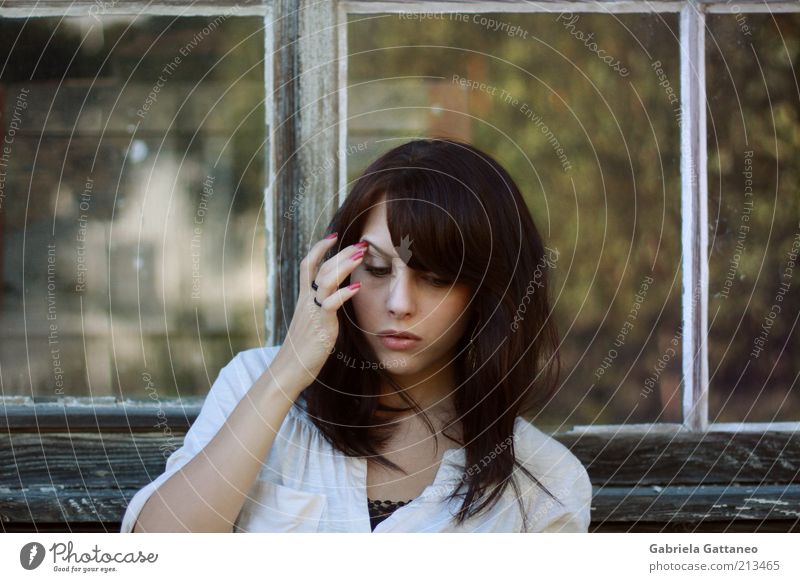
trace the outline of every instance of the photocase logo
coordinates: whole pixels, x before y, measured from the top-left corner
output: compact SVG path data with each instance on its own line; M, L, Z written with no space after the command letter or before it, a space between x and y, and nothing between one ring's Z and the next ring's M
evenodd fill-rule
M409 236L405 234L401 240L401 246L395 246L395 250L403 262L407 265L410 260L412 255L412 251L410 250L410 246L413 240L409 240Z
M45 557L45 549L43 545L37 542L30 542L23 546L20 552L20 562L23 568L27 570L33 570L40 566Z

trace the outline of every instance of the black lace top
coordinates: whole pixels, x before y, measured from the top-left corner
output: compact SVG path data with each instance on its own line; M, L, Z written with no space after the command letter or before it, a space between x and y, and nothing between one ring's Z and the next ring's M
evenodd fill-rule
M371 528L373 531L378 524L387 518L397 509L411 502L413 500L403 501L376 500L368 499L368 507L369 511Z

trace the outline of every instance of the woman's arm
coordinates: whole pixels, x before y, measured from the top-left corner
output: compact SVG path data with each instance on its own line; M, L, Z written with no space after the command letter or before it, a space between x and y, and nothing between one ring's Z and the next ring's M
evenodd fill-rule
M138 517L133 532L231 532L235 521L274 441L276 432L286 417L296 397L304 388L303 379L271 366L260 376L233 410L217 433L200 452L167 480L149 497Z
M285 419L294 401L306 387L314 381L331 354L339 333L338 309L359 290L358 284L339 289L342 282L361 263L367 243L359 243L346 247L325 261L326 253L333 247L336 237L335 232L315 244L300 264L300 290L295 310L283 345L267 369L248 390L226 418L218 431L196 455L161 484L149 497L139 513L132 532L230 532L267 455L270 451L277 431Z

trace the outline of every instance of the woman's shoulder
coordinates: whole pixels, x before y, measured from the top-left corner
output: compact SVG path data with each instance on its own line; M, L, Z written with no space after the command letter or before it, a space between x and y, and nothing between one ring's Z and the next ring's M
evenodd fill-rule
M206 402L212 402L222 409L227 416L255 383L269 367L280 349L281 345L263 346L240 351L221 369L218 376L206 398ZM303 406L298 399L290 409L290 418L299 418Z
M254 348L240 351L225 368L225 372L229 378L234 378L233 382L237 385L236 392L242 392L237 397L242 397L258 378L260 378L269 367L280 349L282 345L273 345ZM276 440L276 447L278 442L296 443L301 442L305 443L310 440L316 441L318 431L306 411L306 405L302 395L297 398L289 409L287 416L280 429L281 438Z
M515 429L515 454L519 462L554 495L558 502L554 501L542 492L539 487L528 487L524 489L529 492L529 504L528 509L534 531L569 531L584 532L588 531L591 517L592 485L586 469L580 460L564 445L522 417L517 417Z
M579 485L585 488L591 486L585 466L567 447L550 435L541 430L531 422L522 417L517 417L515 427L515 454L519 462L535 476L540 479L564 486Z
M272 346L263 346L244 350L237 353L231 362L232 363L236 362L242 370L246 372L251 376L259 377L271 364L280 349L281 345L276 345Z
M249 388L269 367L282 346L278 345L265 346L239 351L227 367L232 367L231 372L237 375L239 383ZM295 400L295 405L290 408L289 417L311 424L304 414L305 404L302 397Z
M220 396L222 392L232 392L237 399L242 397L253 384L269 367L280 349L280 345L276 346L263 346L239 351L219 372L218 377L211 389L211 394Z

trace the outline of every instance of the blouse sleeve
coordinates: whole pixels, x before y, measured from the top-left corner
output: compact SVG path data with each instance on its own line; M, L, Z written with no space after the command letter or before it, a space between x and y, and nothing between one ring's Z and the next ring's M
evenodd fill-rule
M269 348L250 350L237 354L221 371L210 389L197 418L185 435L182 446L173 452L167 460L164 472L153 481L138 491L129 502L121 524L120 533L129 533L133 531L137 519L145 503L155 491L160 486L205 448L222 426L227 418L247 392L259 375L268 367L280 346L274 346ZM252 358L252 352L263 352L267 358Z
M544 527L539 531L553 533L588 533L591 517L592 487L588 474L581 463L575 458L576 464L573 483L567 495L561 498L564 507L558 505L558 510L548 517Z

